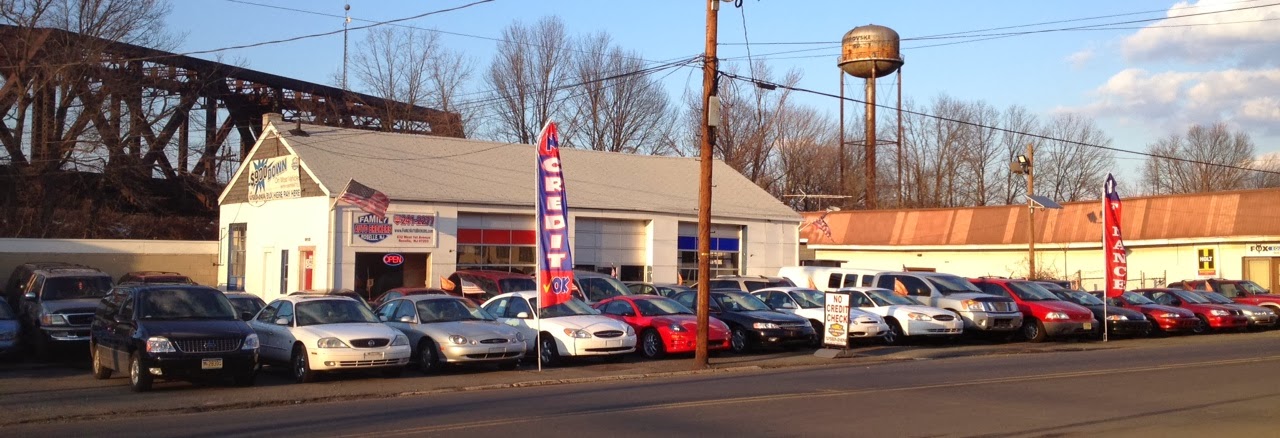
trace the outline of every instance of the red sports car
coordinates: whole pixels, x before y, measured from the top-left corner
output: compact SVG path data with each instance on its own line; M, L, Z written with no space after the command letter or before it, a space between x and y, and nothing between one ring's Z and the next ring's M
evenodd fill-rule
M1189 291L1180 289L1158 288L1133 290L1140 293L1157 303L1181 308L1193 312L1200 322L1193 331L1198 334L1207 333L1211 330L1244 329L1248 323L1248 319L1241 310L1222 305L1212 303L1207 299Z
M624 295L607 299L597 303L593 306L605 316L620 320L630 325L640 337L637 350L645 357L653 359L659 358L669 353L688 353L696 350L697 318L693 311L672 299L653 295ZM729 348L730 334L729 327L723 322L713 317L709 319L708 350L721 350Z
M1152 323L1152 334L1165 334L1191 331L1198 325L1199 321L1192 312L1175 307L1158 304L1152 301L1142 294L1127 290L1121 297L1107 299L1110 305L1131 309L1143 313ZM1101 296L1101 292L1094 292L1095 296Z

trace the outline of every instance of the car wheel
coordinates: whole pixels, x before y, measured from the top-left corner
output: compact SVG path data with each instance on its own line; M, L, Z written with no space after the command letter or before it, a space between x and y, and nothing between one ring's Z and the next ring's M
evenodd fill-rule
M1198 319L1198 323L1196 325L1193 329L1193 333L1198 334L1205 334L1210 331L1210 327L1206 317L1202 315L1196 315Z
M141 364L140 355L136 353L131 356L130 365L130 383L131 389L135 392L145 392L151 389L153 382L153 378Z
M890 330L883 338L884 343L887 345L900 345L905 342L903 331L899 323L895 320L887 320Z
M112 370L104 366L101 361L100 354L96 345L90 343L92 366L92 372L95 379L101 380L110 378L112 374Z
M440 367L438 352L434 343L429 339L423 339L418 346L418 357L416 362L418 366L418 371L424 374L431 374L439 371Z
M810 320L810 323L814 331L814 335L811 340L810 345L815 348L822 348L824 345L824 325L822 321Z
M1024 321L1022 329L1023 336L1026 341L1036 343L1044 341L1046 336L1044 326L1040 321L1032 319Z
M665 356L665 345L659 333L655 330L649 328L642 336L641 354L648 359L659 359Z
M539 345L539 354L543 365L548 366L554 366L559 364L562 359L557 347L555 339L550 335L545 333L540 336Z
M310 383L315 381L317 377L317 373L310 368L306 348L302 346L298 346L294 350L293 356L291 362L292 373L296 383Z
M730 348L735 353L741 354L749 352L750 348L749 343L749 339L746 330L740 327L734 327L731 333Z

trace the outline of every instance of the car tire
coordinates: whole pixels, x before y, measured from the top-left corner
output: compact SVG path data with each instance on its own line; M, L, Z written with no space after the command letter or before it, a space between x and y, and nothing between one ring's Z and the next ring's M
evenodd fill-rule
M811 339L810 345L815 348L822 348L824 345L824 325L822 321L810 320L810 324L814 331L813 339Z
M418 356L415 362L417 366L418 371L423 374L432 374L438 372L441 367L437 351L436 346L432 340L424 338L418 345Z
M145 392L151 390L153 383L153 376L150 375L146 368L142 367L140 354L136 353L131 356L130 363L130 388L135 392Z
M92 371L93 376L95 379L102 380L109 379L112 374L112 370L104 366L101 361L100 354L96 345L91 343L90 346L91 351Z
M652 359L660 359L664 357L666 353L665 348L665 344L659 333L653 329L649 329L644 332L641 337L641 353L645 358Z
M312 370L309 363L305 346L298 345L294 350L291 360L291 371L296 383L310 383L315 381L318 376L316 371Z
M1210 332L1210 327L1207 319L1205 316L1197 314L1198 323L1196 325L1192 330L1194 334L1206 334Z
M549 334L543 333L539 338L539 348L538 352L540 356L541 361L544 366L556 366L563 360L558 350L555 339Z
M886 321L890 328L889 333L886 334L883 339L886 345L903 345L906 341L901 325L898 321L891 319Z
M746 330L740 327L733 327L731 333L730 348L734 353L743 354L750 352L751 348L750 344L750 340Z
M33 350L34 356L38 361L45 362L52 360L52 347L51 342L47 336L38 329L33 338Z
M1024 339L1029 342L1036 343L1043 342L1046 337L1045 329L1043 323L1038 320L1033 319L1029 319L1023 321L1022 334Z

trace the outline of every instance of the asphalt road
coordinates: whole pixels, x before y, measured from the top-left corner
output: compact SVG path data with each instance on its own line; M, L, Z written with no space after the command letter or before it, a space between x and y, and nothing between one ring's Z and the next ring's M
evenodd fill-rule
M844 362L823 366L804 366L628 380L447 392L330 402L311 402L185 414L164 414L5 426L4 436L223 436L227 435L316 436L588 436L1078 436L1280 436L1280 380L1275 373L1280 361L1280 331L1242 335L1221 335L1169 340L1134 340L1122 348L1097 348L1029 354L1001 354L940 359ZM309 385L287 385L245 389L263 391ZM194 397L205 388L183 392Z

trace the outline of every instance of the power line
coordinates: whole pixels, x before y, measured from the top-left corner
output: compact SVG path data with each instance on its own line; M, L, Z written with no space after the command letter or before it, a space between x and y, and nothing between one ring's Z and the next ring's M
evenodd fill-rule
M954 123L1050 141L1077 145L1118 152L1189 163L1223 168L1280 175L1280 171L1276 171L1225 164L1213 163L1145 152L1134 151L1072 140L1055 138L1046 135L1019 131L962 120L935 115L902 108L902 112L913 115ZM789 86L758 79L746 77L727 72L721 71L718 73L729 78L754 84L765 83L779 88L838 99L842 98L837 95L799 87ZM844 100L866 105L867 102L853 98L843 97ZM898 109L890 106L870 103L875 106L887 109Z

